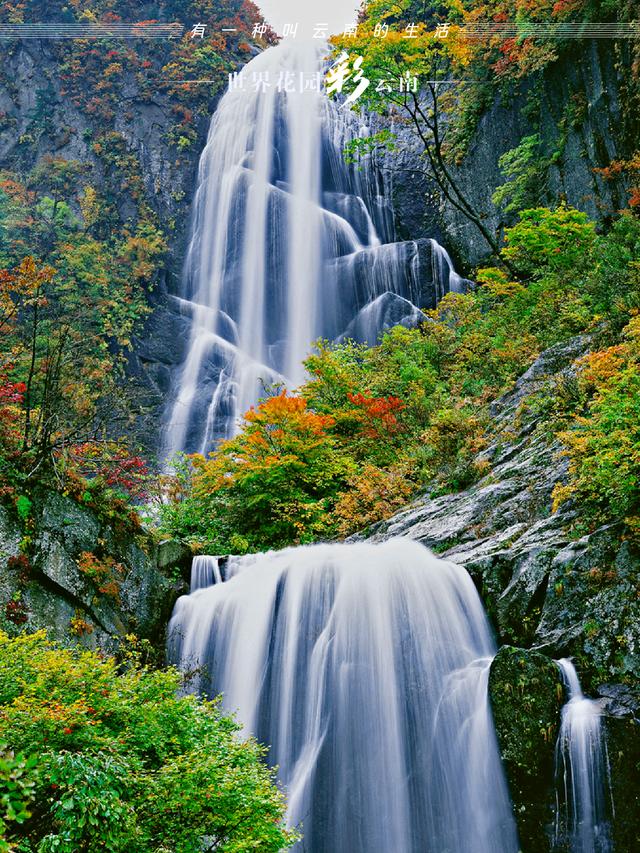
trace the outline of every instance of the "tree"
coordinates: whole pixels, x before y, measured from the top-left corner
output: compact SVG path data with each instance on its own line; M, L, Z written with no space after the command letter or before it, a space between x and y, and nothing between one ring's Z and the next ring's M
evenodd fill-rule
M579 503L593 523L623 523L635 541L640 540L640 319L635 315L623 331L622 343L590 354L578 362L578 376L583 414L578 414L568 428L559 433L569 460L569 478L566 484L557 484L554 493L556 507L569 499Z
M191 496L179 506L171 508L165 517L174 530L179 529L183 518L188 529L183 531L209 543L220 552L243 552L307 542L331 533L330 508L352 468L352 462L339 452L339 446L330 432L335 418L309 410L306 400L283 391L264 400L245 414L242 431L235 438L222 443L209 460L193 456L194 471Z
M499 238L485 225L486 213L475 208L454 175L449 159L454 146L450 139L454 126L452 115L460 100L448 78L454 73L462 73L468 61L463 40L455 30L440 44L423 22L417 25L408 38L405 30L410 24L411 3L403 2L389 10L378 3L367 3L357 38L336 39L335 44L339 48L364 57L363 67L371 83L356 103L384 115L392 111L405 118L414 131L423 149L424 165L420 171L432 181L449 204L476 226L495 255L499 255ZM363 143L370 148L378 139L386 146L390 139L387 131ZM385 38L375 37L375 26L388 26L390 21L393 28ZM410 78L416 78L420 88L413 89ZM403 91L397 91L398 81L403 81Z
M444 200L477 228L495 257L514 276L519 272L511 256L500 255L501 228L495 234L488 225L489 211L477 207L456 176L455 166L462 161L483 110L501 93L514 91L520 79L538 74L559 56L565 45L560 41L535 37L526 31L529 23L610 20L611 13L619 20L634 20L630 4L614 4L604 0L474 0L464 3L448 0L442 3L402 0L389 4L381 0L363 0L358 33L333 39L337 51L346 51L351 61L361 55L363 76L371 83L354 104L402 122L413 131L423 153L422 163L411 169L426 176ZM543 202L547 164L535 134L524 138L516 149L504 155L502 164L512 179L496 194L495 203L510 201L509 211ZM521 35L507 39L497 33L467 39L464 29L488 21L512 23L521 29ZM348 156L394 145L394 134L387 129L350 145ZM629 74L624 88L625 114L637 115L637 75ZM624 166L614 162L605 177L625 171L633 175L633 157ZM351 95L357 84L352 70L344 89ZM447 21L447 38L440 38L435 31L437 24Z
M133 473L140 459L126 448L124 437L136 409L135 390L123 381L126 349L130 348L133 330L149 310L147 296L167 244L151 220L141 219L135 226L104 238L103 204L100 194L90 185L77 186L87 170L79 164L45 157L23 183L7 179L0 183L0 252L7 268L0 272L0 331L3 341L0 378L12 410L6 412L12 430L5 430L5 472L8 476L7 454L11 455L14 474L25 480L35 477L61 482L82 455L82 471L93 478L105 470L106 451L114 451L113 460ZM72 206L81 211L82 220L71 213ZM32 246L33 254L23 255L26 245ZM134 481L124 477L120 485ZM16 433L20 446L16 456ZM93 472L87 463L96 462Z

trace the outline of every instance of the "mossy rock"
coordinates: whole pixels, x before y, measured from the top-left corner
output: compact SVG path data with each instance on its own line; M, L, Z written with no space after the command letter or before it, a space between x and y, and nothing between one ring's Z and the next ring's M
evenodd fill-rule
M563 691L559 670L554 662L542 654L509 646L500 649L491 666L489 681L489 691L498 740L514 804L514 810L518 825L522 853L547 853L550 848L550 838L555 800L554 777L555 744L559 728Z
M604 702L606 712L603 721L610 770L611 792L613 801L612 820L612 834L613 850L617 853L640 850L640 692L637 687L630 687L626 685L606 684L599 687L597 692Z
M148 640L163 656L165 631L176 597L187 588L181 579L190 556L184 547L166 543L160 548L141 532L134 542L129 531L122 531L89 507L69 496L41 488L33 495L28 530L28 576L24 579L18 571L8 566L8 558L19 553L21 542L27 540L16 517L6 508L0 507L0 625L8 602L20 602L20 623L13 619L5 626L11 630L19 628L29 631L46 629L50 637L66 645L78 645L112 652L130 633L142 640ZM87 555L103 567L107 573L99 578L83 570L80 564Z

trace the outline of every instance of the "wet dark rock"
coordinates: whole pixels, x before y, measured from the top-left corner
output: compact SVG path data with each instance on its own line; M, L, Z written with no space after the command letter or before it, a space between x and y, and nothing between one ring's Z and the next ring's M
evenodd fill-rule
M492 662L489 679L489 692L499 745L512 796L522 850L528 853L545 853L549 850L555 803L554 770L556 740L560 724L560 711L563 699L562 683L558 667L546 656L529 650L503 646Z
M155 554L155 564L161 572L183 578L187 583L189 580L193 555L191 549L183 543L176 540L163 540L157 546Z
M613 850L617 853L635 853L640 847L640 723L634 710L624 715L620 715L620 705L613 708L606 704L608 713L603 720L610 767L611 783L611 792L613 804L612 831ZM611 685L610 689L616 690L616 686Z
M597 689L597 694L605 700L605 707L608 714L613 717L627 718L640 723L640 691L629 686L617 684L602 684Z

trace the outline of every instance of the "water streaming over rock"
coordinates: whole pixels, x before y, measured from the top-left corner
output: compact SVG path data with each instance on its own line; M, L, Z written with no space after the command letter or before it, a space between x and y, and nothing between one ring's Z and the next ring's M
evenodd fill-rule
M317 84L326 49L289 41L258 55L243 70L244 85L226 92L215 113L200 163L191 237L184 269L181 296L174 297L179 311L189 318L191 330L186 359L174 378L174 392L168 410L165 450L209 451L218 439L234 433L240 415L256 402L266 384L282 383L295 388L304 378L303 361L317 338L340 339L347 337L373 345L382 330L399 323L413 324L449 290L463 290L465 283L455 272L447 252L433 240L396 242L389 187L368 158L359 168L345 166L342 151L349 140L369 133L363 120L328 100ZM292 91L278 91L278 81L293 75ZM264 90L255 81L271 81Z
M609 764L605 739L601 724L602 710L599 701L584 697L575 667L569 659L557 660L568 695L568 701L562 709L561 727L556 748L557 804L555 839L556 849L573 853L609 853L613 850L609 830L611 808Z
M219 561L217 557L206 555L200 555L194 557L192 561L190 584L190 592L192 593L200 589L206 588L211 586L215 583L222 583L222 577L219 565Z
M288 795L290 824L302 824L304 838L297 850L315 853L517 853L518 843L487 696L488 670L496 648L474 583L462 567L435 558L424 546L400 538L380 545L362 544L309 546L230 561L226 581L178 600L169 628L169 656L185 668L204 667L199 682L191 688L214 696L222 692L224 708L237 713L246 730L270 746L269 762L279 765L279 775Z

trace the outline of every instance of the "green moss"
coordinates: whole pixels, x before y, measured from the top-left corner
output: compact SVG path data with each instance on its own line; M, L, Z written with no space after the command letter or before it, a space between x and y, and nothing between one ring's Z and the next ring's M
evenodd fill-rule
M551 822L554 799L554 748L560 721L560 710L563 694L558 668L551 660L542 654L505 645L499 652L492 664L489 681L489 691L500 749L511 790L522 848L529 853L541 853L548 850L547 829Z

